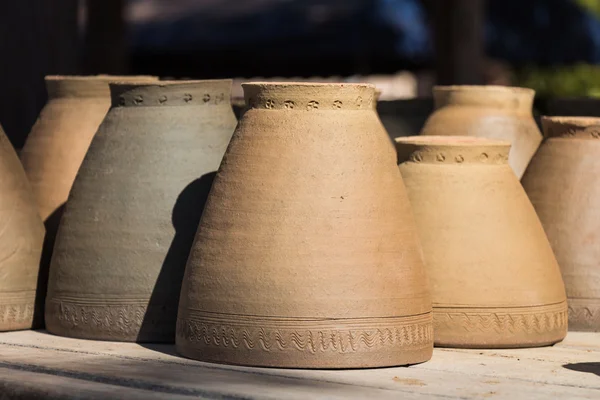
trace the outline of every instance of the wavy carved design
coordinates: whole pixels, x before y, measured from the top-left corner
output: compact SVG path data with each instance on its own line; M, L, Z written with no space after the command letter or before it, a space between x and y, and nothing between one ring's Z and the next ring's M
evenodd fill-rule
M600 299L569 299L569 305L568 309L569 319L569 326L576 330L596 331L600 331Z
M434 329L455 329L459 327L467 332L500 333L521 334L545 333L562 330L566 330L568 321L566 302L557 305L526 308L519 308L495 309L488 311L484 309L470 309L434 308Z
M29 323L33 320L34 312L34 304L33 300L26 303L16 304L0 304L0 325L7 324L22 324Z
M119 338L136 338L143 324L157 326L164 325L168 318L165 316L175 315L176 310L163 309L148 316L147 303L139 304L110 304L106 305L90 304L77 304L56 300L49 300L46 305L47 324L56 327L72 331L91 332L95 336Z
M289 321L280 328L274 327L271 321L266 327L260 327L253 323L246 326L240 324L222 323L190 319L178 319L177 326L177 338L191 344L195 344L199 347L220 347L236 349L241 348L270 352L293 351L313 353L311 354L326 352L345 353L365 351L386 348L411 348L415 349L430 347L433 342L433 332L430 313L417 321L413 320L403 321L399 318L395 324L379 323L383 320L373 320L372 327L358 326L354 327L348 322L338 320L335 325L307 328L290 326ZM345 323L349 325L344 328ZM301 325L300 320L297 325Z

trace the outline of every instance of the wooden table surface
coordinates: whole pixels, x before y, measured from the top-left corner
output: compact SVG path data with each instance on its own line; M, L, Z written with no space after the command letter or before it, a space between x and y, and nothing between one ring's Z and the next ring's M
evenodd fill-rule
M297 370L239 367L205 363L185 359L176 355L172 346L89 341L57 337L41 331L0 333L0 399L187 399L198 398L221 399L343 399L355 398L384 399L600 399L600 333L570 333L564 342L552 347L508 350L470 350L436 349L431 361L416 366L360 370Z

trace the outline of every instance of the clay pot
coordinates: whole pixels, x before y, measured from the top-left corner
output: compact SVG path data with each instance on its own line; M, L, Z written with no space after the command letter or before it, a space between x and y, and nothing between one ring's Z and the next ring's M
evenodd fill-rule
M600 118L580 117L543 117L542 122L546 139L534 157L523 178L523 185L537 212L556 255L565 283L569 304L569 330L600 331L600 157Z
M44 302L37 295L39 265L44 235L44 228L37 211L37 207L23 168L8 138L0 126L0 285L0 331L29 329L39 324L40 316L40 305Z
M102 76L46 76L48 101L32 129L20 154L21 159L38 203L41 217L45 221L51 218L65 203L79 167L100 124L108 111L110 104L109 82L117 80L122 81L144 81L157 80L157 78L144 76L132 77Z
M440 346L474 348L526 347L548 345L564 339L567 328L567 308L564 287L558 266L540 222L523 189L508 164L509 142L463 137L417 136L396 139L401 173L406 185L420 235L432 289L435 343Z
M51 266L46 310L47 328L50 332L65 336L103 340L173 342L179 293L186 261L213 178L236 124L229 100L231 80L111 84L112 107L95 136L74 183L58 233Z
M433 91L436 110L427 121L421 132L422 135L441 135L446 136L459 135L483 137L509 141L512 145L509 158L509 164L520 180L527 166L541 142L542 137L531 112L535 92L531 89L497 86L436 86Z
M133 81L154 81L158 78L145 76L123 77L103 75L99 76L49 76L45 77L48 95L48 101L32 129L20 154L21 160L30 183L46 230L40 269L40 297L45 298L49 267L57 231L65 203L77 172L95 134L110 106L109 82L116 80Z
M395 164L395 153L373 110L374 87L366 84L252 83L243 85L248 108L239 123L216 177L186 268L179 310L176 344L178 351L185 356L205 361L246 365L309 368L350 368L400 365L427 361L432 353L431 304L418 241L405 189Z

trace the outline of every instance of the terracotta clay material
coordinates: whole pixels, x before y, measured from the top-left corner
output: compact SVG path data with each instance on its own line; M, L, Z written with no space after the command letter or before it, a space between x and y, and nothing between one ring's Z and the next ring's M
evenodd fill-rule
M248 107L237 127L217 175L204 212L186 269L179 310L176 344L178 351L185 356L205 361L246 365L303 368L351 368L401 365L427 361L432 353L431 303L420 248L404 186L395 164L395 152L373 109L374 87L366 84L251 83L243 85Z
M36 304L40 305L40 300L37 294L39 265L44 235L44 228L37 211L37 207L23 168L10 142L0 126L0 289L0 331L29 329L38 323L40 316L36 311Z
M109 83L114 80L133 81L157 81L155 77L142 76L124 77L101 75L99 76L49 76L45 78L49 99L32 129L20 154L21 159L46 229L40 269L40 285L38 289L41 297L45 298L49 266L56 236L63 209L77 172L93 138L111 103L109 87ZM43 303L39 314L43 317ZM43 319L37 327L43 327Z
M532 115L532 106L535 92L530 89L513 87L493 86L436 86L433 91L436 111L429 117L421 132L422 135L440 135L447 136L460 135L482 137L509 141L512 145L508 162L520 180L527 166L541 142L542 137Z
M236 124L229 100L231 80L111 84L112 107L93 140L73 186L58 233L51 266L46 310L47 328L50 332L65 336L101 340L173 342L179 294L186 261L212 181Z
M45 222L65 203L79 167L99 126L109 109L111 104L109 83L116 81L152 81L158 78L145 76L129 77L107 76L46 76L46 83L49 99L32 129L20 154L21 159L38 203L41 217Z
M556 255L565 283L569 304L569 330L600 331L600 118L580 117L543 117L542 124L546 139L534 157L523 178L523 185L537 212Z
M558 265L539 220L523 189L508 164L510 143L480 138L459 137L418 136L396 139L400 171L405 182L419 231L432 288L435 344L440 346L474 348L499 348L539 346L552 344L564 339L567 329L567 308L565 292Z

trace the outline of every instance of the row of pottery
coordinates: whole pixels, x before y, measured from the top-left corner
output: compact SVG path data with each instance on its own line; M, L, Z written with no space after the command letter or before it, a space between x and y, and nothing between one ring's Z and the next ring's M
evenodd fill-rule
M559 270L536 213L508 164L509 144L484 139L426 136L398 140L396 154L374 109L374 88L365 84L248 84L244 86L247 108L232 136L236 123L229 103L230 81L138 82L111 84L112 107L94 138L75 180L57 237L46 303L47 329L54 333L81 338L136 341L174 341L181 354L202 360L240 364L315 368L365 367L410 364L430 359L434 335L437 345L469 347L518 347L551 344L564 338L567 326L565 294ZM433 294L429 294L422 253L428 270Z

